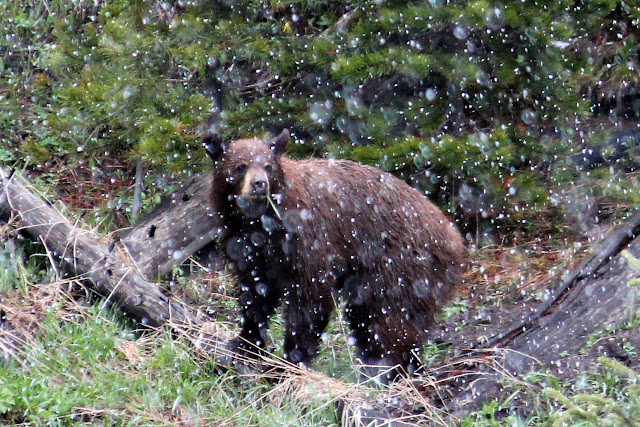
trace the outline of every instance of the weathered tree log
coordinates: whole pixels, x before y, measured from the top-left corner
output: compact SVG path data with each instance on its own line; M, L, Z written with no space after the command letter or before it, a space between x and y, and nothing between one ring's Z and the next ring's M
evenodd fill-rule
M214 241L216 237L216 230L213 223L210 204L211 180L209 176L199 174L183 187L164 199L159 206L139 221L134 227L123 233L120 237L120 242L127 251L135 263L140 274L145 278L153 281L168 275L173 267L181 264L187 259ZM216 254L208 250L207 255Z
M610 233L577 268L570 272L548 300L540 305L534 313L511 325L491 339L481 348L488 349L500 349L504 355L503 370L511 375L520 376L534 369L576 369L564 362L566 355L575 355L586 344L589 335L606 328L618 326L628 320L637 310L637 288L629 286L631 280L640 277L640 272L628 264L620 252L625 248L635 257L640 257L640 239L635 238L640 234L640 210L622 225ZM467 390L454 397L449 404L461 416L485 402L500 396L502 375L489 372L481 367L479 371L480 375Z
M508 368L515 372L524 372L533 365L533 357L543 365L559 362L561 353L576 353L586 342L589 335L609 327L618 326L635 316L637 288L628 285L631 280L640 277L640 272L631 267L619 252L610 259L596 266L586 275L579 274L571 288L563 294L561 298L543 312L535 327L523 331L512 338L509 347L529 356L525 358L515 352L510 352L506 360ZM636 257L640 257L640 240L634 240L626 249ZM605 249L599 246L598 251Z
M620 253L633 239L640 234L640 210L627 220L623 225L612 232L602 241L589 257L582 262L578 267L571 271L547 301L541 304L532 314L521 320L515 322L485 343L481 348L490 348L498 345L504 346L534 326L538 326L542 317L550 314L564 299L575 285L586 279L595 275L597 271Z
M18 216L21 226L20 230L35 240L40 240L59 262L61 267L75 275L80 279L89 279L98 293L121 308L123 312L139 323L151 327L157 327L169 322L179 327L189 328L202 323L195 313L186 306L165 295L156 284L147 280L140 275L136 266L118 245L108 246L99 242L100 238L86 230L77 228L55 209L35 193L27 181L17 173L10 174L0 167L0 219L8 220L12 215Z

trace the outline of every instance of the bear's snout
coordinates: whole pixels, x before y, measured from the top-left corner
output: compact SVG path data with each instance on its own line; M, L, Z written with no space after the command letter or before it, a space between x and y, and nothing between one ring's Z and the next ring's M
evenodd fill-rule
M258 169L251 168L247 173L244 178L241 190L241 195L247 197L254 197L263 198L269 195L269 183L268 178L265 172Z
M257 177L252 180L251 184L253 188L253 193L256 195L266 195L267 193L267 181L261 177Z

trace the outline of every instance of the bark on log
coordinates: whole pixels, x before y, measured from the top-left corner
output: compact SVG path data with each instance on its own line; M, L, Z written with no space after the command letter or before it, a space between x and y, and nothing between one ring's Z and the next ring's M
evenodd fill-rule
M216 230L213 223L210 206L211 180L208 175L198 175L184 186L163 200L159 206L143 218L131 229L123 233L120 237L120 242L126 249L135 263L141 275L148 280L154 281L168 276L174 266L182 264L185 260L212 243L216 237ZM216 257L215 251L209 249L206 255L211 258L207 261L214 261Z
M638 288L629 286L629 281L640 277L640 272L630 266L620 252L626 248L635 258L640 258L640 239L635 238L640 234L640 211L638 211L600 243L582 264L569 273L549 300L541 305L532 315L521 321L516 322L490 340L483 348L499 350L504 354L503 369L513 376L520 376L538 368L571 369L563 360L565 354L574 355L585 345L589 336L595 332L624 323L637 311ZM456 413L461 417L470 410L477 408L483 403L500 396L502 375L492 374L481 368L478 373L482 376L465 391L454 397L449 403L449 408L457 408Z
M32 186L18 173L10 174L0 167L0 219L7 220L13 215L19 216L22 232L43 243L59 262L61 267L82 279L89 279L94 286L95 291L121 308L123 312L139 323L151 327L157 327L169 322L176 327L192 331L203 323L191 309L164 294L156 284L147 280L140 275L136 266L127 256L124 250L116 245L107 245L100 242L100 238L86 230L77 228L55 209L35 193ZM211 348L216 348L219 343L216 337L209 337Z

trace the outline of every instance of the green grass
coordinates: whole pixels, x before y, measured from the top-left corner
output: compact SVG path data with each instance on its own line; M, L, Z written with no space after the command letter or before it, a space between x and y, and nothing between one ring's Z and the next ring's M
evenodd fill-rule
M240 376L230 373L222 374L215 369L212 358L198 353L189 343L167 329L140 331L134 323L115 308L104 308L103 301L78 282L58 278L42 248L20 241L18 246L0 241L0 312L6 321L0 328L0 342L14 344L10 357L0 354L0 424L64 425L75 424L132 425L287 425L339 425L334 403L337 397L362 396L363 389L372 397L381 391L355 384L357 375L352 365L352 356L347 350L344 325L337 320L330 325L315 371L303 371L275 385L258 375ZM176 292L195 304L213 305L223 321L233 320L237 313L231 305L225 286L230 286L227 275L215 276L213 281L182 278L178 280ZM275 316L271 330L273 347L282 347L283 325L281 317ZM8 331L19 338L10 340ZM5 224L3 231L5 238L9 230Z
M115 309L104 309L96 297L85 298L83 287L76 283L61 281L46 282L48 275L35 274L33 265L27 268L19 257L19 268L24 269L25 275L16 274L6 247L0 249L0 276L3 280L0 307L14 331L23 333L12 357L4 359L0 365L0 424L68 425L81 423L111 425L166 425L170 424L219 425L335 425L337 421L331 397L321 394L305 396L304 403L299 400L299 391L282 392L257 377L243 378L217 372L211 360L200 356L184 340L176 339L165 329L154 331L138 331L132 322ZM8 336L0 331L0 339ZM35 283L40 278L44 283Z
M12 247L6 240L0 246L0 308L13 329L0 325L0 339L6 338L6 330L22 333L15 352L0 362L0 424L59 425L131 425L328 426L341 424L333 406L337 398L376 400L399 398L430 409L431 402L404 384L389 390L377 390L356 384L358 375L353 368L354 358L347 343L348 331L339 316L332 320L323 339L322 351L312 371L303 371L276 384L259 375L240 376L230 372L223 374L217 371L211 358L199 353L184 340L167 329L140 331L133 322L114 308L104 308L104 304L78 283L57 278L41 248L21 241ZM585 368L583 374L569 380L559 378L548 372L536 372L517 382L505 381L503 398L499 401L489 402L457 423L464 426L516 426L593 425L594 416L602 412L609 420L623 420L640 414L640 389L637 385L638 374L617 364L604 361L598 366ZM191 304L213 305L222 321L233 321L237 314L225 286L232 286L224 273L210 280L179 278L174 291ZM427 345L424 357L433 369L452 360L447 344ZM270 333L276 357L281 352L284 325L281 316L274 316ZM445 311L445 315L458 315L472 309L467 304L455 300Z
M259 381L239 381L230 374L220 375L209 361L198 359L187 345L164 332L131 333L128 322L118 313L101 310L97 304L86 309L84 316L61 322L59 312L54 309L39 323L36 343L22 350L19 359L0 366L0 409L5 422L62 425L83 422L114 425L178 424L182 423L244 425L331 425L337 422L332 405L316 410L327 402L311 400L304 405L284 395L279 405L269 404L268 392L271 387Z

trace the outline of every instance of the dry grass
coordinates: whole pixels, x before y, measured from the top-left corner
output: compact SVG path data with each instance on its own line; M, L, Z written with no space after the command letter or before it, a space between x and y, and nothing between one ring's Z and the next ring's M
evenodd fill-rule
M36 346L36 338L41 324L47 316L54 312L57 320L61 322L72 322L88 316L88 307L86 303L90 296L90 292L81 282L74 280L60 280L45 284L30 284L27 294L17 293L3 295L0 299L0 312L4 314L5 324L0 330L0 348L4 352L3 357L21 361L20 353Z
M225 387L233 394L246 392L257 384L265 387L258 393L251 392L250 403L233 402L233 413L225 416L207 414L214 407L196 408L193 403L176 401L169 407L150 407L140 403L109 406L75 405L71 414L65 414L61 420L73 415L76 419L96 421L116 418L122 421L133 420L143 412L145 420L152 423L187 425L214 422L218 425L237 425L260 415L264 408L304 409L304 420L340 407L343 425L365 425L374 417L381 417L389 422L408 422L418 425L449 425L461 422L442 404L454 395L459 384L471 384L483 375L509 377L501 362L502 355L467 356L458 358L431 370L429 375L398 381L387 388L382 388L373 380L357 384L345 382L320 372L291 364L275 355L258 354L255 359L243 359L229 352L224 345L235 333L235 326L230 322L215 321L192 328L171 324L156 331L148 331L132 340L118 338L115 348L120 356L117 363L109 367L124 376L142 374L143 368L157 358L158 347L167 345L167 328L173 331L172 339L188 344L188 354L203 371L214 360L234 363L233 374L216 374L221 379L218 387ZM96 317L96 311L88 303L94 296L79 280L55 280L43 285L28 282L28 275L25 271L23 279L27 285L26 293L12 292L0 299L0 311L4 312L10 328L0 328L0 349L19 363L27 352L40 351L40 333L48 322L76 325L78 329L85 328L85 321ZM469 280L475 281L476 286L487 287L502 274L502 280L515 281L522 272L522 253L513 254L511 248L498 247L482 250L481 268L470 273ZM212 295L209 302L216 301L221 311L233 304L229 274L218 273L201 280L184 279L176 293L188 300L196 300L203 295ZM529 261L532 271L543 270L544 264L557 262L563 256L561 250L530 251L537 254ZM543 272L529 275L522 287L533 287L542 280ZM486 365L488 374L478 374L477 365ZM28 371L32 368L21 362L22 369ZM45 358L55 358L55 354L43 354ZM103 303L97 315L101 316ZM339 353L345 349L332 350Z
M462 290L463 295L471 290L486 294L498 291L503 296L515 296L527 294L532 295L538 292L546 290L553 281L579 264L587 253L588 246L579 241L566 241L561 244L551 241L539 240L516 245L496 245L484 247L476 251L470 268L465 278L465 282L471 285L466 289Z

